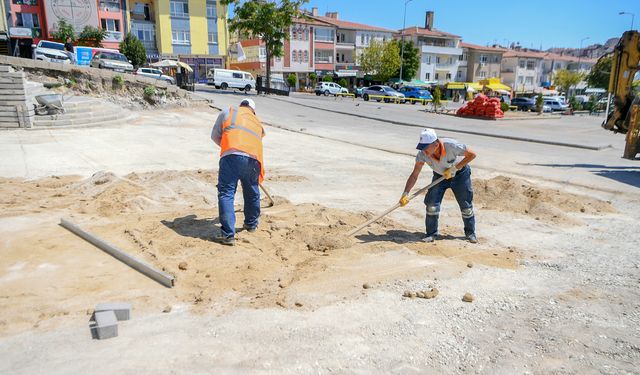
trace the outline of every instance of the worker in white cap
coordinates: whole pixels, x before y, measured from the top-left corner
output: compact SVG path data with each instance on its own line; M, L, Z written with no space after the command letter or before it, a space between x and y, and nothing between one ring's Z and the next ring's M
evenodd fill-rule
M444 176L445 180L434 186L427 193L424 202L426 206L426 233L425 242L432 242L436 240L438 235L438 221L441 203L447 189L451 188L460 208L463 221L465 236L470 243L478 243L475 231L475 220L473 208L473 192L471 178L471 169L468 165L477 155L466 146L453 139L444 138L439 139L433 129L424 129L421 133L419 142L416 148L419 150L417 154L413 171L407 180L405 188L399 203L404 207L409 201L408 194L414 186L425 163L433 170L432 182Z
M262 140L265 134L262 124L255 113L256 105L252 99L243 99L238 107L233 106L221 112L218 117L212 131L211 138L221 148L218 177L218 196L219 218L221 226L221 235L216 237L216 240L225 245L233 246L235 242L235 225L234 198L239 180L242 185L244 201L244 229L250 232L256 231L260 214L260 196L259 185L264 179L263 149Z

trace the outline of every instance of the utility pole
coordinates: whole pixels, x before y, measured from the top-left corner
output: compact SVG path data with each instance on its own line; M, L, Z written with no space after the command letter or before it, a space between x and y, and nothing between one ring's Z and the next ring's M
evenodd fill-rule
M400 75L399 79L401 83L403 80L402 76L403 70L404 50L404 33L406 21L406 12L407 4L414 0L405 0L404 11L403 21L403 25L401 33L401 56Z

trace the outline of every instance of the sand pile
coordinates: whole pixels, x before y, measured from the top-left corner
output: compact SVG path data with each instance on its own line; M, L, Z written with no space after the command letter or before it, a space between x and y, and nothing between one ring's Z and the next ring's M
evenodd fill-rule
M584 196L534 186L520 179L500 176L487 180L473 179L474 195L474 201L477 208L501 211L527 215L537 219L556 223L579 224L579 220L567 214L570 213L602 214L616 212L610 203Z

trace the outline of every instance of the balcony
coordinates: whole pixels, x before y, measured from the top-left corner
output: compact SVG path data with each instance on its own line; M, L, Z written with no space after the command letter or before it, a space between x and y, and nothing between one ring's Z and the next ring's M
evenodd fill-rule
M122 41L123 37L123 36L122 32L116 31L107 31L104 41L111 42L118 42Z
M120 3L116 1L100 1L99 5L99 9L102 11L111 12L121 12L121 10Z
M355 42L349 43L351 42L340 42L336 44L336 49L351 49L351 50L355 48Z
M458 56L463 54L462 48L450 47L446 47L426 45L422 45L421 48L421 52L424 53L434 54L449 55L454 55Z

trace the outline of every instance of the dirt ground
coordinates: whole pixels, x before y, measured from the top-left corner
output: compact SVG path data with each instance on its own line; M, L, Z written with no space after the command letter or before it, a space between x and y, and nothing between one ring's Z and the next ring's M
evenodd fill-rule
M11 335L39 327L55 328L61 317L85 315L92 301L118 299L130 300L142 312L157 312L175 304L189 305L196 313L207 313L220 298L231 298L226 309L277 307L295 309L313 309L332 304L361 293L360 280L367 280L368 286L376 286L402 279L434 278L458 275L476 266L517 269L523 257L522 250L512 246L501 248L485 244L471 245L445 227L442 232L450 240L427 244L421 242L423 233L386 218L350 238L345 236L349 230L374 216L372 212L348 212L315 204L293 204L281 197L275 197L275 205L270 207L263 196L263 214L259 228L255 233L239 232L237 246L229 249L212 241L218 230L217 203L213 187L217 178L213 170L134 173L120 177L108 172L99 172L87 179L74 176L54 176L36 180L0 179L0 222L13 228L0 244L0 269L8 270L0 278L4 288L0 298L0 335ZM572 214L604 215L616 212L609 202L550 189L538 188L516 178L496 177L491 179L475 181L475 201L479 210L494 210L556 223L569 228L582 222ZM176 287L168 290L123 265L50 221L64 216L107 241L177 277ZM400 243L406 251L420 255L416 260L404 260L392 266L384 262L365 262L368 255L394 253ZM267 179L266 184L297 184L307 179L298 175L275 175ZM444 267L425 266L420 259L445 258L449 261ZM241 202L238 202L238 227L242 224ZM138 283L146 287L127 289L127 285ZM348 275L335 270L352 267Z

